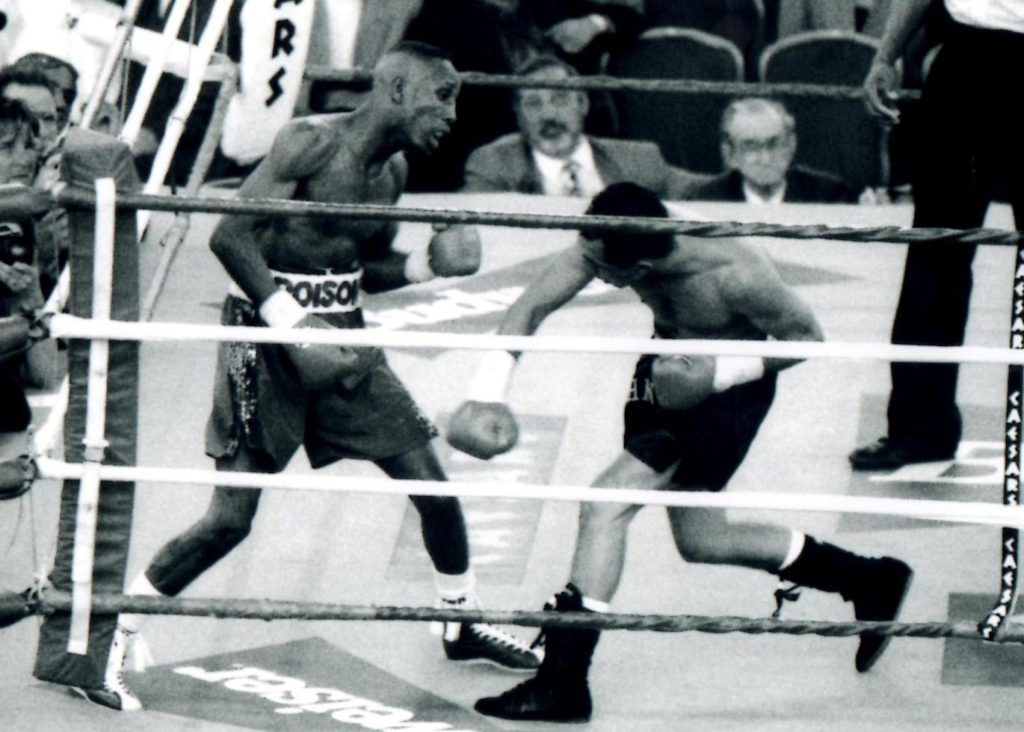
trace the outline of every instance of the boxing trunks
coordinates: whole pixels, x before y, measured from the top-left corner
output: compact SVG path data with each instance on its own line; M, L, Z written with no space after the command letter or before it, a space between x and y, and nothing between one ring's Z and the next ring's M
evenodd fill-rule
M776 385L776 373L770 373L755 381L742 384L712 395L692 408L683 410L667 410L658 405L651 374L651 365L656 356L644 355L638 360L624 412L624 447L631 454L658 472L662 472L678 461L678 466L673 475L673 482L683 488L717 491L723 489L746 455L774 397Z
M437 435L435 426L424 416L382 356L350 390L339 384L312 392L304 388L284 348L276 344L224 343L219 345L212 410L206 428L206 453L215 459L234 456L241 447L269 461L268 469L282 470L301 444L305 447L311 466L318 468L344 458L375 460L397 455L419 447ZM339 328L365 327L360 302L361 269L350 273L313 275L273 272L279 287L291 293L301 306ZM235 286L223 302L221 323L225 325L263 326L256 308Z

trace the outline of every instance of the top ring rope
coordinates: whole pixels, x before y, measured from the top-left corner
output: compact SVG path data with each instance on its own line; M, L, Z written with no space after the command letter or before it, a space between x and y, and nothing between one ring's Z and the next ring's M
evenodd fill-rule
M686 94L719 94L729 96L758 96L819 97L843 99L864 99L864 93L860 87L803 83L767 83L716 81L685 79L655 79L621 78L602 75L589 75L560 79L544 79L514 75L490 74L479 72L465 71L460 73L461 81L467 85L490 87L564 89L591 91L635 91ZM305 80L352 83L370 85L373 75L366 69L339 69L323 66L308 66L304 75ZM899 90L896 99L918 99L921 93L913 90Z
M230 199L119 193L118 206L127 209L142 210L312 217L333 217L426 223L471 224L525 228L576 230L584 227L595 230L640 233L676 233L707 238L758 236L798 239L821 239L854 242L888 242L897 243L937 241L993 245L1016 245L1024 236L1021 232L980 228L963 230L943 228L859 227L833 227L822 225L783 225L763 223L715 222L631 217L542 215L413 208L366 204L335 204L273 199ZM84 189L65 188L53 195L58 204L73 207L91 207L95 205L95 194Z

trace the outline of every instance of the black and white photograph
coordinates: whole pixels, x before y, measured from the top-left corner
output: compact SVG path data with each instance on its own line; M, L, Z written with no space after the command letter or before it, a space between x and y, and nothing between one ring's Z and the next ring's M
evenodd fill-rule
M426 732L913 732L1019 731L1024 694L1024 609L1019 605L1024 396L1024 138L1015 105L1024 72L1024 0L0 0L0 703L11 732L287 732L291 730Z

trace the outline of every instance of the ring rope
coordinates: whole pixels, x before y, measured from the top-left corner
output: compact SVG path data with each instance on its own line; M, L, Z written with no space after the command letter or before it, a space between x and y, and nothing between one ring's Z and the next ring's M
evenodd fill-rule
M1024 351L1001 347L967 346L934 346L804 341L764 341L544 336L540 335L524 336L373 329L289 329L258 326L228 326L207 324L97 320L57 313L49 321L49 332L52 337L166 342L197 341L341 345L404 348L529 351L579 353L678 355L737 355L776 358L905 361L932 363L969 363L1024 364Z
M514 625L533 627L554 627L641 631L808 635L831 637L849 637L861 635L924 638L979 638L974 625L968 622L896 622L874 621L837 622L727 616L713 616L532 611L471 610L421 607L371 606L256 599L177 598L99 594L94 597L93 612L99 616L125 612L143 614L269 620L433 621ZM70 605L68 594L45 588L37 597L0 604L0 613L28 609L30 614L50 615L67 612ZM1024 632L1015 630L1002 634L1001 642L1024 642Z
M1024 369L1018 365L1012 365L1008 368L1005 413L1002 500L1003 505L1017 505L1020 501L1020 478L1022 467L1021 401L1024 390ZM983 638L990 640L997 638L1005 631L1007 621L1018 599L1020 588L1019 546L1021 537L1019 527L1004 527L1002 534L999 580L1000 590L993 607L978 624L977 629ZM1013 279L1009 347L1019 353L1024 346L1024 265L1024 242L1017 246L1015 260L1018 264Z
M879 227L832 227L824 225L785 225L761 223L695 221L636 217L543 215L399 207L374 204L336 204L278 199L229 199L126 193L119 193L118 206L131 210L317 217L337 217L386 221L483 225L572 230L586 228L598 231L619 231L635 233L676 233L709 238L759 236L799 239L821 239L854 242L885 242L898 243L936 241L999 245L1016 245L1024 236L1022 232L981 228L972 229ZM86 189L65 187L53 193L57 205L92 208L95 204L94 194Z
M151 466L124 466L102 465L97 469L102 480L162 484L201 484L240 487L252 487L326 493L348 492L381 495L424 495L458 497L502 498L605 503L624 503L679 507L707 507L740 509L888 515L953 523L995 526L1024 526L1023 507L981 502L945 501L828 494L804 494L752 491L718 493L698 492L678 492L568 485L552 486L535 484L474 481L395 480L381 477L360 477L314 474L236 472ZM75 479L83 474L85 465L41 457L36 459L38 476L42 478Z
M860 87L806 83L775 83L716 81L688 79L648 79L613 77L605 75L588 75L559 79L465 71L460 73L462 84L489 87L562 89L592 91L635 91L686 94L718 94L730 96L765 96L816 97L863 100L865 95ZM326 66L311 65L305 69L304 79L311 81L342 82L369 86L372 82L372 72L364 69L339 69ZM895 99L920 99L920 91L903 89L896 92Z

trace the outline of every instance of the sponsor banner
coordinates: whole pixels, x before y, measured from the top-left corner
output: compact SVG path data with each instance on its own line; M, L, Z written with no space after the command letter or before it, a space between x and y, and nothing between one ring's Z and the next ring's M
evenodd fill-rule
M395 676L318 638L313 638L219 655L151 668L145 674L129 674L129 682L144 701L146 710L255 730L281 731L297 730L365 730L419 732L489 731L498 729L482 717Z
M225 155L243 165L254 162L269 152L274 136L292 116L302 83L314 18L315 3L301 0L246 0L240 12L241 36L241 54L239 88L229 103L220 144Z
M941 680L944 685L957 686L1024 687L1024 648L1019 644L982 643L970 638L950 638L944 640ZM991 610L993 600L990 594L954 594L949 595L948 608L948 621L953 622L974 622ZM1024 616L1017 614L1009 619L1009 625L1024 623Z
M956 501L997 501L1003 480L1003 444L997 430L1003 419L998 408L969 404L960 404L965 432L954 460L912 464L890 471L850 471L848 495ZM946 523L890 516L842 514L838 525L839 531L869 531L916 528L946 528ZM886 396L873 395L862 398L856 445L865 444L886 430Z
M461 498L469 534L472 562L476 574L481 581L503 584L520 584L525 576L543 506L541 501L493 498ZM497 484L514 482L538 484L550 483L567 422L565 417L529 415L517 415L520 429L520 440L515 450L487 461L477 459L454 450L445 444L441 451L441 458L450 481L489 481ZM423 545L418 511L408 504L387 575L388 580L411 581L430 581L432 565ZM437 421L444 424L451 415L441 415Z

